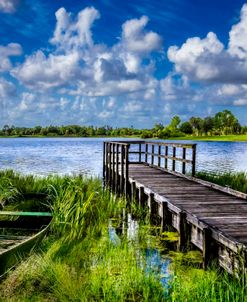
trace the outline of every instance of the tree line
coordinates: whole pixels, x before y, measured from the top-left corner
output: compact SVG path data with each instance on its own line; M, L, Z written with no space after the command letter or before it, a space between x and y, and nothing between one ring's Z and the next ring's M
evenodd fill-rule
M169 124L165 126L161 123L155 124L152 129L135 129L134 127L114 128L110 126L104 126L100 127L92 126L68 125L62 126L55 126L51 125L46 127L36 126L31 128L25 127L18 127L6 125L0 130L0 136L20 136L18 137L27 136L73 136L85 137L100 136L110 136L114 137L123 136L139 136L143 138L150 138L154 137L163 138L189 136L207 136L218 135L243 134L247 134L247 126L241 126L238 120L231 111L225 110L215 114L214 116L210 116L203 118L192 116L188 121L182 122L179 116L174 116L171 120Z

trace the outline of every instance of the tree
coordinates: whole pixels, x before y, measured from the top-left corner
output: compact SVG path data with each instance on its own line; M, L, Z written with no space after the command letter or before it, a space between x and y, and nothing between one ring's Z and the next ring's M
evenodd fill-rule
M215 128L219 133L224 135L226 134L230 134L234 133L234 129L238 129L239 122L238 122L237 118L233 115L231 111L227 110L224 110L221 112L216 113L215 117L214 118Z
M172 130L170 131L174 131L178 130L178 125L179 125L181 121L179 117L179 115L178 117L177 115L173 117L170 123L169 128Z
M205 117L207 118L203 119L202 124L202 130L206 135L210 132L212 135L212 131L214 127L214 118L210 117Z
M180 126L180 128L179 126L180 131L186 134L192 134L193 132L193 131L192 127L190 123L186 121L187 122L183 122Z
M189 121L190 125L191 124L193 131L194 134L198 136L199 135L201 134L202 130L202 126L203 120L201 118L197 117L191 117Z

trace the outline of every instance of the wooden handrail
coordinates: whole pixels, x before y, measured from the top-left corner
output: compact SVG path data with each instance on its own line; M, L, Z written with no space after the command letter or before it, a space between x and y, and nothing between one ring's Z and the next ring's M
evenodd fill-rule
M137 141L119 141L105 141L103 151L103 173L104 185L113 186L115 191L127 192L129 167L129 163L142 163L169 171L171 171L182 174L186 174L186 166L191 164L191 175L195 176L196 152L196 144L186 144L170 142L148 141L141 140ZM191 149L190 154L187 153L187 149ZM134 150L130 148L134 145Z

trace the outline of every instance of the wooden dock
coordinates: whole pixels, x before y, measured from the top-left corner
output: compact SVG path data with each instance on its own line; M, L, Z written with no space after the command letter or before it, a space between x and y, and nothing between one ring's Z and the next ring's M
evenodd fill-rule
M130 201L135 200L141 205L148 207L152 217L161 224L163 230L170 226L179 232L179 250L185 250L194 246L203 252L204 268L213 260L230 273L237 273L246 272L247 262L247 195L242 193L195 178L196 156L196 145L141 141L111 141L104 142L103 171L104 185L110 187L114 192L125 195Z

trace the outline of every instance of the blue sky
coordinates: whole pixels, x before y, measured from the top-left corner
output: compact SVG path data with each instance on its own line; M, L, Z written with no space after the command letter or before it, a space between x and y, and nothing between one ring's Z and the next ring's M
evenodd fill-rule
M52 125L72 124L125 126L152 127L154 123L168 124L172 116L179 114L183 121L193 116L204 117L225 109L231 110L242 124L247 124L247 4L243 1L180 0L152 1L143 0L121 1L103 0L99 1L37 0L0 0L0 126L7 124L18 126Z

